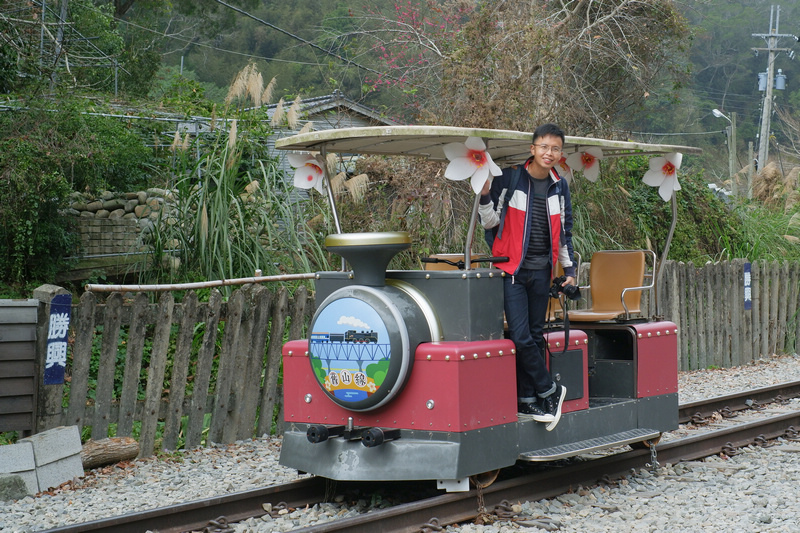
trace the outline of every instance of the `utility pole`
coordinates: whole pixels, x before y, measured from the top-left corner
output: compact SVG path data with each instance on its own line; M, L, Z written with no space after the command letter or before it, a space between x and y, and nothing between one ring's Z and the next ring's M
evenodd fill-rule
M760 171L767 163L769 147L770 125L772 110L772 103L775 74L774 60L777 52L783 51L787 52L791 49L777 47L779 38L784 37L790 37L798 40L797 36L790 34L778 34L780 11L780 6L771 6L770 15L770 26L768 34L752 34L753 37L760 37L766 40L767 48L753 48L754 52L768 51L768 66L766 76L766 88L762 111L757 164L757 170Z

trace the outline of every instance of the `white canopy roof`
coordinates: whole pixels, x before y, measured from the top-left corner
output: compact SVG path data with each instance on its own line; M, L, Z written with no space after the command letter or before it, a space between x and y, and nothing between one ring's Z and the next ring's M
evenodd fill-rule
M329 153L346 153L366 155L396 155L424 157L433 160L447 160L443 148L446 144L465 141L468 136L480 137L486 142L488 151L495 162L502 166L522 162L530 156L532 132L440 126L404 125L337 129L306 133L278 139L275 145L277 149L308 151L325 151ZM652 155L679 152L685 154L699 154L703 150L693 147L608 140L604 139L566 136L564 150L565 156L592 147L600 147L605 157L616 157L632 155Z

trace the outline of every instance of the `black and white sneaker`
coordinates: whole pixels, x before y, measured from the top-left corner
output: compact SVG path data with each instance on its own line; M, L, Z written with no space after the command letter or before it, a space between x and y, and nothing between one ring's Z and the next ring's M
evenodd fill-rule
M518 403L518 419L522 421L527 420L532 420L545 423L551 423L556 419L553 415L545 413L544 411L538 402L525 403Z
M562 406L566 393L566 388L557 384L556 392L542 399L542 407L545 414L553 417L546 427L546 431L552 431L558 423L561 417Z

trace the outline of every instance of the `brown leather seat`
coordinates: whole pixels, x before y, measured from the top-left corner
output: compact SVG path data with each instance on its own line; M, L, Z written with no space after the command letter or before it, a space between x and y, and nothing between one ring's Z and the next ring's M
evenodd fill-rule
M643 285L646 274L646 256L650 255L654 264L655 254L648 250L620 250L618 251L598 251L593 254L590 265L590 283L587 287L590 291L592 305L590 309L570 311L569 315L570 321L594 321L611 320L619 318L629 319L633 315L641 314L641 291L653 289L652 275L648 275L652 281L649 285Z

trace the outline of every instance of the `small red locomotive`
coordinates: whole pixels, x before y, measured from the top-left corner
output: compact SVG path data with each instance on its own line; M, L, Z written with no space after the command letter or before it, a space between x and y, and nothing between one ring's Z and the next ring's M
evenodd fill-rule
M287 341L283 349L284 438L280 461L285 466L335 480L434 480L445 490L468 490L470 477L497 471L521 461L550 461L623 444L656 443L662 432L674 430L678 425L677 330L675 323L643 317L638 307L642 292L656 287L658 265L652 251L596 252L591 259L591 309L569 312L570 328L563 328L555 318L546 336L546 361L552 377L567 389L559 425L551 432L539 423L518 419L515 379L515 346L504 334L503 272L490 264L502 258L473 258L471 250L478 205L476 197L465 252L449 259L432 259L435 270L385 270L392 257L412 244L406 232L331 234L325 246L348 262L352 270L316 273L315 310L307 339ZM475 136L485 140L497 164L519 164L530 152L531 133L420 125L332 130L302 134L278 140L276 148L326 153L412 155L444 160L443 146ZM693 148L566 137L565 155L600 146L607 157L678 152L699 153ZM339 229L333 194L328 193Z

